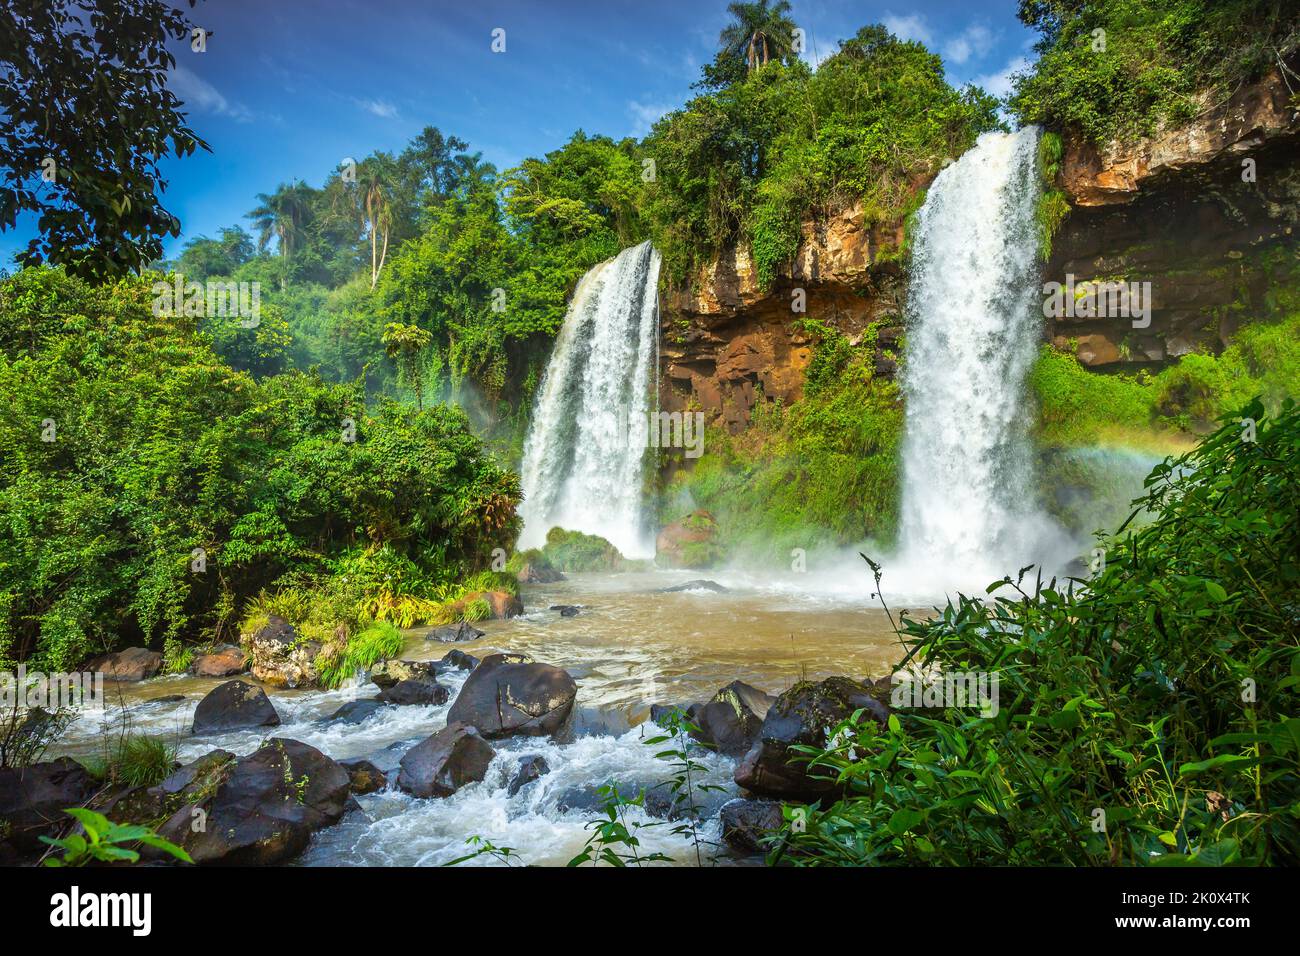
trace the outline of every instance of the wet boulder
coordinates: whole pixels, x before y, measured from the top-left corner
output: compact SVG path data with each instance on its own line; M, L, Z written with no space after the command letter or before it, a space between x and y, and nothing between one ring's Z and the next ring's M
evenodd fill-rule
M675 703L671 704L651 704L650 709L650 720L663 727L674 713L680 713L690 722L695 723L697 713L704 704L698 703L684 704Z
M752 747L769 709L777 698L740 681L735 681L719 690L710 701L696 709L690 720L700 728L699 734L692 734L722 754L733 757L743 756Z
M413 680L435 680L437 663L429 661L399 660L390 660L379 663L370 670L370 680L383 691L402 681Z
M534 549L523 553L518 557L522 563L516 574L516 578L520 583L533 584L540 584L553 583L565 580L565 575L548 560L542 552Z
M883 726L888 717L888 686L865 684L846 677L831 677L819 682L802 681L780 695L768 710L753 746L736 767L734 778L737 784L753 793L779 798L811 801L835 793L839 788L824 769L809 774L806 757L789 749L796 745L824 748L834 727L862 708Z
M439 669L446 670L463 670L472 671L480 662L479 658L458 649L452 649L438 663Z
M397 785L399 789L414 796L424 798L449 796L467 784L483 780L495 752L474 727L459 722L451 722L444 729L432 735L409 750L401 759Z
M561 617L577 617L581 611L581 606L575 605L552 605L549 609L554 611L558 611Z
M250 633L241 636L241 644L246 650L251 661L251 672L256 679L271 686L293 688L315 686L319 677L315 662L324 647L319 642L301 640L296 628L285 619L276 615L270 615L263 624Z
M536 736L552 734L564 727L571 713L576 696L577 684L566 671L548 664L513 662L508 655L494 654L485 658L471 673L454 702L448 715L449 722L459 721L477 727L484 737L491 739L518 734Z
M368 719L371 715L387 706L384 701L377 699L350 700L342 705L327 718L327 722L341 722L347 724L358 724Z
M783 824L782 803L773 801L736 798L723 805L720 811L723 841L736 850L748 854L765 853L768 848L762 841L764 836L781 828Z
M192 728L193 734L210 734L257 727L278 726L280 721L279 715L265 693L261 688L240 680L231 680L216 687L201 700L195 711Z
M340 765L349 773L351 790L354 795L363 795L385 789L387 785L387 775L369 760L361 758L341 761Z
M184 802L158 831L161 836L185 848L197 864L273 865L289 861L304 851L315 831L338 822L351 803L351 779L347 770L312 746L290 739L274 738L250 756L208 767L177 795Z
M98 786L82 765L67 756L56 760L38 763L26 767L0 769L0 862L15 863L40 854L45 848L38 837L52 837L72 821L63 810L85 805Z
M215 678L233 676L244 672L248 669L245 651L237 645L223 644L211 649L208 653L195 657L189 669L194 676Z
M526 785L538 779L551 771L547 762L541 755L530 755L522 758L518 768L508 787L508 796L514 796Z
M93 659L86 665L86 669L94 673L102 673L105 681L128 682L139 682L157 675L162 666L163 659L160 653L139 647L132 647L120 651L102 655Z
M674 593L703 590L715 593L726 593L730 590L719 583L706 579L695 579L673 586L659 589L659 593Z
M388 704L403 705L440 705L446 703L451 696L448 689L432 680L418 679L409 679L400 681L382 692L380 696L381 701Z
M485 633L467 622L463 621L454 624L433 628L424 639L446 643L451 643L473 641L483 637Z

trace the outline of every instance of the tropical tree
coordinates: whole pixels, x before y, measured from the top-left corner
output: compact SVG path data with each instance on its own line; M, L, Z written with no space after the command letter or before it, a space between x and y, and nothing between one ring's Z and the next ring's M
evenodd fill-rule
M396 363L400 379L410 386L415 393L417 401L417 409L422 410L422 393L423 389L421 353L428 347L432 339L431 333L418 327L396 322L387 324L382 340L387 355Z
M78 276L97 278L135 271L161 256L163 237L180 234L179 222L162 205L159 194L165 186L158 163L172 156L185 156L208 146L187 125L183 104L166 85L175 60L167 45L187 38L192 25L184 14L163 0L8 0L0 6L0 171L0 232L16 227L20 216L30 215L38 233L16 257L22 265L59 264Z
M788 63L795 59L794 42L795 23L788 15L792 7L787 0L779 0L769 6L769 0L756 0L756 2L731 2L727 8L733 19L719 34L720 50L713 64L705 66L703 86L722 87L738 81L773 60Z
M259 205L246 216L252 221L259 234L258 247L264 251L273 236L278 240L279 254L288 260L311 213L313 190L301 181L290 184L281 184L273 194L258 194L257 198Z

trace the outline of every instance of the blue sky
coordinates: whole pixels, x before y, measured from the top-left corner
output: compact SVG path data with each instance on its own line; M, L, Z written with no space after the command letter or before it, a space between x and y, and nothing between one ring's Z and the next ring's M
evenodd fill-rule
M315 186L346 157L359 158L377 149L397 151L427 124L459 136L501 169L557 147L577 128L618 138L644 135L656 118L686 102L703 63L710 59L727 18L725 0L211 0L203 0L193 17L212 33L205 54L178 45L172 87L187 104L191 125L213 150L165 164L165 206L182 219L183 235L167 243L167 255L175 255L187 240L245 221L256 194L298 177ZM1016 2L793 0L793 20L809 34L808 59L825 57L862 25L881 21L902 37L921 40L943 56L951 82L977 82L998 95L1006 92L1009 73L1027 64L1034 35L1015 19ZM29 218L11 233L0 233L0 261L6 262L30 238L35 222ZM505 29L505 53L491 52L492 30Z

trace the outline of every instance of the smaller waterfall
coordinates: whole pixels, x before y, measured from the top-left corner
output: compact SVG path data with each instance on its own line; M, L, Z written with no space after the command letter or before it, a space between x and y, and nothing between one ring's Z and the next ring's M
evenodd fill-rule
M525 524L519 547L540 547L549 529L556 526L603 536L628 557L653 557L653 541L642 519L644 445L628 440L628 423L647 420L657 344L657 291L660 257L648 241L592 268L578 284L540 388L524 452L521 476L525 498L520 510Z

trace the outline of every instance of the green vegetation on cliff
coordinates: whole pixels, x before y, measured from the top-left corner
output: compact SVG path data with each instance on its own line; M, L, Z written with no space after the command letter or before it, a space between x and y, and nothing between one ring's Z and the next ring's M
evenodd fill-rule
M1020 18L1041 33L1036 66L1018 75L1009 107L1022 122L1040 123L1052 128L1076 127L1099 146L1116 137L1144 136L1188 120L1232 94L1242 82L1250 80L1294 51L1300 38L1300 6L1290 0L1050 0L1022 0Z
M659 122L642 146L647 157L655 161L656 180L646 189L646 219L669 276L680 282L731 243L747 243L751 246L760 287L769 287L777 271L794 258L803 219L820 220L860 203L867 225L900 221L929 177L972 144L978 133L998 127L994 99L979 88L954 89L945 81L942 60L919 43L899 40L879 25L864 27L814 71L800 61L785 63L773 60L697 98Z
M816 343L802 399L791 405L759 401L750 427L739 436L711 430L706 437L707 452L690 471L679 473L665 493L670 501L685 491L694 505L715 515L726 553L788 563L791 549L854 544L865 538L886 541L894 534L898 505L898 453L903 421L902 403L895 383L877 376L874 328L855 345L833 328L811 320L807 324Z

